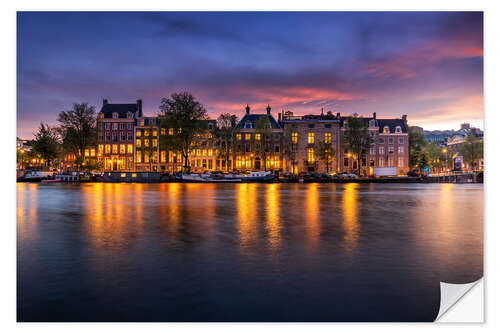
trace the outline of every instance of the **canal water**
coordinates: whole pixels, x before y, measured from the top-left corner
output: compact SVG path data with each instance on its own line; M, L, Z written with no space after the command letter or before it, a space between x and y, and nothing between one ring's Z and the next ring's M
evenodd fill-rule
M479 184L146 184L39 184L17 183L17 317L22 321L433 321L440 309L440 281L451 283L469 283L483 276L483 186Z

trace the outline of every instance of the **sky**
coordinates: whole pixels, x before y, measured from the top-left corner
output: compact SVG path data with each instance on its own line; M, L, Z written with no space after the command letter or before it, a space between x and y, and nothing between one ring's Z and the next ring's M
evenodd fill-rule
M321 113L321 109L344 115L358 114L367 116L376 111L379 118L408 116L409 124L421 126L425 129L457 129L464 121L483 130L483 16L481 12L19 12L17 19L17 135L23 138L31 138L41 121L55 125L59 111L71 109L73 103L87 102L99 111L104 97L111 103L133 103L142 98L144 114L152 116L157 114L161 99L175 92L189 91L203 104L213 119L225 111L242 117L247 102L253 112L263 113L269 103L275 116L282 110L291 110L297 115Z

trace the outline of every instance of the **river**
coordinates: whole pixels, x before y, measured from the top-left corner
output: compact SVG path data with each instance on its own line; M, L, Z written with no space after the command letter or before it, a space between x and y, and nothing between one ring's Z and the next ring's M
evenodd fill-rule
M439 282L466 283L479 279L483 274L483 184L187 184L175 183L153 184L41 184L17 183L17 315L19 321L433 321L439 311L440 293Z

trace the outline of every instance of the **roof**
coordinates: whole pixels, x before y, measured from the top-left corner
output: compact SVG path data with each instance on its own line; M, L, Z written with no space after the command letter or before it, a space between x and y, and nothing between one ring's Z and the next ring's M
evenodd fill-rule
M122 118L127 118L127 112L131 112L135 114L138 110L138 105L136 104L111 104L107 103L109 104L104 104L100 112L104 114L104 118L112 118L112 113L117 112L119 116L117 117Z
M249 128L245 125L250 124L251 124L251 128L255 128L258 121L261 117L268 117L272 129L280 129L281 127L271 114L245 114L245 115L238 123L236 128L241 129Z
M401 127L401 132L404 133L408 133L408 127L406 122L402 119L395 118L393 119L382 119L376 118L375 121L375 126L379 126L379 133L383 133L383 130L385 126L389 127L389 132L392 133L396 133L396 127L399 126ZM371 117L362 117L363 121L367 123L371 120L375 119ZM344 121L348 119L350 117L342 117L342 126L344 126Z

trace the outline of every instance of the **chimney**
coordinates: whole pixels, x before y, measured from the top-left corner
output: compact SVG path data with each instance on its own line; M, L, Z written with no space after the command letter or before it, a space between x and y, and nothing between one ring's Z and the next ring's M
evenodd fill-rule
M142 101L143 100L139 99L137 101L138 117L142 117Z
M340 118L340 114L341 113L337 112L336 117L339 118Z
M246 108L245 106L246 114L250 114L250 108L248 104L247 104Z
M281 122L281 118L282 114L280 112L278 115L278 121Z
M269 104L268 103L267 109L266 107L267 113L269 116L271 113L271 108Z
M407 115L402 115L402 119L404 123L407 123Z
M373 112L373 119L376 120L376 112Z
M103 106L108 104L108 100L107 99L103 99Z

